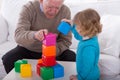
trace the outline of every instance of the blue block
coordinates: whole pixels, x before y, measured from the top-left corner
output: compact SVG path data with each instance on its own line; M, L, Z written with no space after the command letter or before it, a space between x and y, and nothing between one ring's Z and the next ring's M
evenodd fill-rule
M61 65L57 63L56 65L52 67L54 71L54 78L57 78L64 77L64 67Z
M65 35L67 35L71 29L71 27L69 23L62 21L59 25L57 29L58 31Z

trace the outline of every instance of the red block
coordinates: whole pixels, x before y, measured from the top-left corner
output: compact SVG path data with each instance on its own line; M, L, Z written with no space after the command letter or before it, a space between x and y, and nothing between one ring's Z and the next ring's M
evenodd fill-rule
M44 66L42 60L43 59L39 59L37 64L36 67L36 71L39 76L40 74L40 67L43 67Z
M46 56L42 55L43 64L46 66L52 66L56 65L56 56Z

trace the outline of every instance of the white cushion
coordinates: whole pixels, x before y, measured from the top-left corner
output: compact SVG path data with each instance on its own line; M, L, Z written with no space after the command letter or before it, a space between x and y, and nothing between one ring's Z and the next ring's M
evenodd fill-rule
M120 51L119 47L120 49L120 35L119 37L120 31L120 16L110 15L104 15L103 17L102 15L101 22L103 24L103 28L102 31L99 36L99 41L102 54L103 53L117 57L119 57Z
M101 75L116 75L120 74L120 59L113 56L108 55L104 54L101 54L100 56L99 65L101 73Z
M4 16L8 23L9 27L9 33L8 40L10 41L14 41L14 32L16 28L16 26L19 16L19 14L21 10L23 5L25 4L29 1L32 1L30 0L3 0L2 4L3 2L1 9L2 15Z
M6 41L8 36L8 29L7 24L5 20L1 14L0 15L0 44Z
M1 64L1 59L3 55L9 51L17 46L18 45L14 42L6 41L6 42L0 45L0 62Z

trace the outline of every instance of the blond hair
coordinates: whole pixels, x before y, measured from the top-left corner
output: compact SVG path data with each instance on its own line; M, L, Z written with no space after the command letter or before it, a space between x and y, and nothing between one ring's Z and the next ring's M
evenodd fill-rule
M99 15L95 10L91 9L88 9L84 10L80 12L77 13L73 19L73 23L74 23L79 26L80 30L78 30L81 35L85 37L85 36L92 37L96 35L101 32L102 28L100 21L100 16Z

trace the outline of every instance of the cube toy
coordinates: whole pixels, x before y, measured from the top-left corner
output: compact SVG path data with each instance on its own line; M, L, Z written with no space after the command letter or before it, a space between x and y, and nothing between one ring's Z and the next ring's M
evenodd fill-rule
M56 44L56 34L48 33L50 34L46 35L44 41L43 39L43 44L47 46L57 45Z
M39 76L40 74L40 68L44 66L43 63L42 59L39 59L37 64L36 67L36 71Z
M54 78L64 77L64 67L61 65L57 63L56 65L52 67L54 71Z
M42 59L38 59L37 65L38 64L42 64L43 60L42 62Z
M21 64L27 64L28 63L27 60L19 60L14 63L15 68L15 72L21 73L20 72L20 68Z
M46 56L56 56L56 46L50 46L42 45L42 54Z
M40 76L41 73L39 72L41 72L40 69L42 66L41 64L37 64L36 67L36 73Z
M56 65L56 56L46 56L42 55L43 64L46 66L52 66Z
M65 35L67 35L71 29L71 27L69 23L62 21L59 25L57 29L57 30Z
M21 64L21 74L20 72L21 76L22 77L31 77L32 75L32 71L31 64Z
M50 67L42 67L40 68L41 72L41 76L43 80L49 80L54 78L54 72L52 68Z

